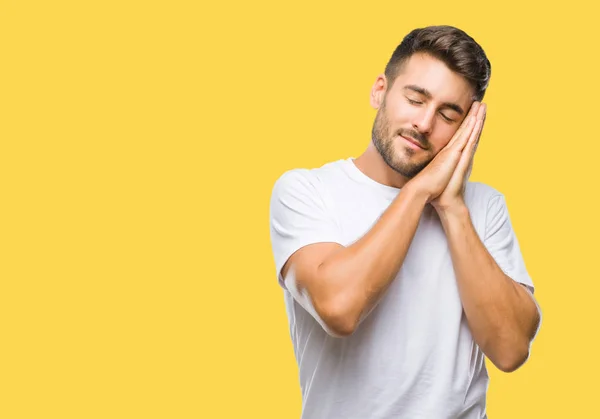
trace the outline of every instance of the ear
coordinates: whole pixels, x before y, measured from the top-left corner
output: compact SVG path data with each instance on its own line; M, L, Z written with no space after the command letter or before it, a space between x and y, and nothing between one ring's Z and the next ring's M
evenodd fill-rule
M372 88L370 98L370 103L373 108L378 109L383 102L385 95L387 87L387 80L384 74L380 74L377 78Z

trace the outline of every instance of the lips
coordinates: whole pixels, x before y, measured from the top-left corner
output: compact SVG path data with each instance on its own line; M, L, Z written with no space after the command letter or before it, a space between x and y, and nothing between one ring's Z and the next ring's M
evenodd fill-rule
M414 139L410 137L407 137L400 135L400 137L417 147L424 150L425 149L421 144L421 143Z

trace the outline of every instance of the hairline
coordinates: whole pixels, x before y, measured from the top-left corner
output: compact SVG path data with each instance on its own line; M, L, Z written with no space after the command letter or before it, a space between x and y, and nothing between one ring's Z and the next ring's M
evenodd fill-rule
M464 79L473 90L473 94L470 98L474 101L479 101L484 96L485 91L480 94L476 91L476 84L459 72L451 68L446 61L427 50L417 50L403 58L392 66L393 72L393 80L388 80L388 74L384 73L387 83L386 94L392 87L398 77L401 73L408 62L414 55L424 55L444 63L448 69Z

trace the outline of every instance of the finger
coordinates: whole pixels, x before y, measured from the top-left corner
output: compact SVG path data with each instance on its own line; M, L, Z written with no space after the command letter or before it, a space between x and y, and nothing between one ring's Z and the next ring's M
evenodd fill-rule
M476 115L478 111L482 104L482 103L478 101L474 101L471 106L468 112L467 117Z
M480 119L484 120L487 112L487 105L482 103L478 108L477 111L476 116L478 120Z
M475 117L470 117L469 121L465 128L460 135L456 140L453 147L455 147L458 151L462 151L468 143L474 132L477 124L477 121Z
M472 136L469 139L469 141L463 152L463 154L467 155L469 163L466 175L466 179L469 177L472 169L474 155L478 147L485 118L485 114L483 119L478 120L475 128L474 128Z
M469 167L473 160L475 144L481 130L482 124L482 120L478 120L474 129L463 151L460 159L455 170L457 172L457 176L463 181L465 178Z
M471 120L476 120L482 105L478 102L474 102L462 123L454 135L445 147L451 148L455 143L459 142L459 148L461 151L464 146L464 142L462 145L460 140L465 140L465 134L468 139L469 135L469 127L471 130L474 125Z
M448 184L453 184L460 185L464 176L464 169L460 169L460 163L468 152L463 150L469 139L472 139L474 134L475 134L474 129L477 124L474 117L472 117L461 137L452 148L449 149L444 152L440 152L434 159L434 161L438 161L450 168L451 166L452 174Z
M452 137L452 138L448 143L449 146L453 144L462 134L467 127L470 121L470 118L476 115L475 111L478 109L478 102L474 102L471 108L458 128Z
M476 136L476 141L470 143L463 152L463 156L461 156L461 160L464 159L468 161L468 166L466 172L462 178L462 189L463 195L466 191L466 187L470 178L472 171L474 160L474 156L478 146L481 132L483 125L483 121L481 121L476 129L478 132ZM464 163L459 162L458 166L464 165ZM463 170L460 166L458 170Z
M463 194L472 170L474 154L478 144L485 117L485 108L482 114L478 114L476 118L482 118L477 120L465 146L461 153L461 157L456 165L454 173L449 183L456 188L462 188Z
M479 116L477 116L481 118L481 123L478 132L476 140L474 147L474 153L477 149L481 136L482 131L485 124L487 113L487 108L484 104L483 111L483 115Z
M483 125L483 120L478 120L470 138L467 145L463 151L463 153L468 162L472 162L476 147L477 147L482 129Z
M475 101L471 106L466 117L477 117L479 114L483 105L481 102L479 102Z

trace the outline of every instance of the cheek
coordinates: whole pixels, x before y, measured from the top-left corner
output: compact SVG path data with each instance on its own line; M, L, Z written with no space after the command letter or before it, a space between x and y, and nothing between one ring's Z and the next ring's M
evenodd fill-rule
M430 144L432 145L432 149L435 154L436 154L444 148L450 141L452 137L453 133L452 131L450 134L440 135L436 135L434 138L433 136L429 137Z
M417 108L409 104L405 101L401 101L396 104L391 113L393 117L397 122L405 124L414 118L417 112Z

